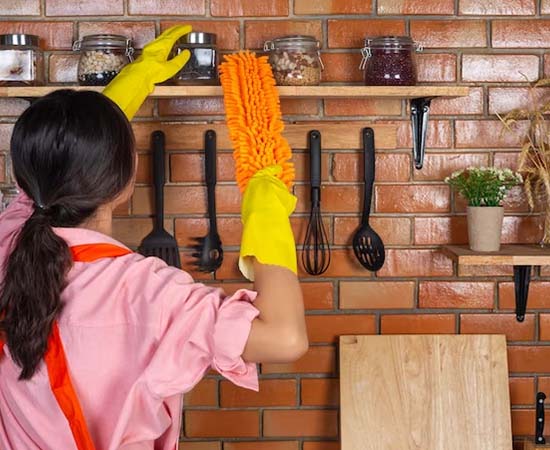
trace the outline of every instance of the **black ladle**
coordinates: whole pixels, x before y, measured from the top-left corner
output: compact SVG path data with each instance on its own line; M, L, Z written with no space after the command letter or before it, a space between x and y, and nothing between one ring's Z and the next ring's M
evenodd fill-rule
M385 251L383 241L370 225L369 222L372 194L375 175L375 161L374 130L369 127L363 129L364 167L364 205L361 224L355 233L353 239L353 248L355 255L361 264L367 269L371 271L377 271L383 266L385 259Z

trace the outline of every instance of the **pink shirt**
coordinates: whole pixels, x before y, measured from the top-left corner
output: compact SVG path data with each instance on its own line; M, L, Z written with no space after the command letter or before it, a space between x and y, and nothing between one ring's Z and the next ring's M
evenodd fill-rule
M221 290L194 282L186 272L170 267L157 258L146 258L134 253L122 257L100 259L91 263L75 262L68 276L68 285L61 295L65 305L58 322L72 381L97 450L115 450L172 450L176 448L180 429L183 394L193 388L211 367L239 386L258 390L256 365L242 361L241 357L254 319L259 312L251 303L257 294L243 289L228 298ZM76 448L69 426L52 393L44 363L30 381L17 381L20 371L11 359L8 347L4 346L5 357L0 358L0 449L5 450L68 450ZM0 217L0 264L5 264L18 231L32 210L30 202L23 194ZM71 246L84 244L107 243L125 247L113 239L94 231L72 228L59 228L54 231Z

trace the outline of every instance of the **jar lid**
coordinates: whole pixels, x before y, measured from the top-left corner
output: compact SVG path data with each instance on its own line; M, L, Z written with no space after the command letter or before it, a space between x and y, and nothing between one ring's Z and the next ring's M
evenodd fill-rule
M320 47L319 41L313 36L307 35L290 35L286 36L283 36L264 43L264 51L272 50L277 47L298 46L304 46L318 48Z
M96 34L92 35L83 36L81 42L81 47L91 47L96 46L112 48L122 48L131 47L131 39L128 38L122 35L106 34Z
M0 35L0 45L15 46L32 46L39 47L39 38L37 35L25 34L20 34L15 33L11 34L4 34Z
M379 37L369 38L370 37L365 38L365 47L378 48L401 48L414 47L415 43L410 36L380 36Z
M177 45L184 44L195 44L216 45L216 34L211 33L199 32L191 32L181 37L177 42Z

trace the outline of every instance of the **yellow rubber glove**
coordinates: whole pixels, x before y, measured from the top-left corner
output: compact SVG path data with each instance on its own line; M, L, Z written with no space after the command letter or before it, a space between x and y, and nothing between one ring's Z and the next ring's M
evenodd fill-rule
M155 84L165 81L173 76L186 64L190 57L190 53L187 49L167 62L167 59L176 41L181 37L191 31L191 25L177 25L166 30L157 38L144 46L142 53L135 61L124 67L121 71L104 89L103 93L117 104L124 112L128 119L132 119L147 97L154 89Z
M241 210L241 220L243 224L243 230L239 262L239 269L246 278L254 281L253 256L262 264L275 265L287 268L297 274L297 261L295 243L289 219L290 214L294 211L297 199L294 195L290 194L284 183L276 176L282 170L280 166L275 165L260 170L250 179L244 194Z

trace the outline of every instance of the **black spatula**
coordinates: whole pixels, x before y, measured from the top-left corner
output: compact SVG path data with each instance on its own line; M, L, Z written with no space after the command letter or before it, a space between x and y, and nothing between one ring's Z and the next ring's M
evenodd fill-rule
M165 136L162 131L158 130L153 132L151 137L153 153L153 179L155 195L155 206L156 212L153 231L143 239L137 251L145 256L155 256L163 260L169 265L179 268L181 268L178 246L175 238L164 229L164 198L165 170Z
M368 127L363 129L364 163L364 205L362 219L361 223L353 238L353 248L355 255L361 264L367 269L371 271L377 271L383 266L385 259L385 248L382 240L369 223L371 204L373 186L375 177L375 161L374 130Z

